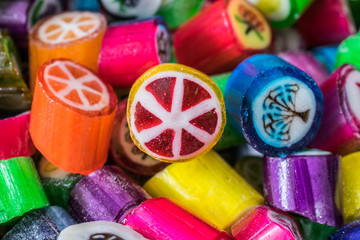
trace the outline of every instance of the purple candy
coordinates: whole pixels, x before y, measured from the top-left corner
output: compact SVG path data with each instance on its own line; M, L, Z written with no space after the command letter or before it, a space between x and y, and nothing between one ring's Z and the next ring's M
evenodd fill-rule
M129 179L121 169L116 166L104 166L104 167L86 176L81 180L79 182L72 191L69 200L69 212L77 222L102 221L106 221L121 222L123 217L132 209L136 207L150 197L147 194L144 190Z
M339 171L340 157L327 152L315 151L316 152L309 151L297 154L291 155L284 158L274 157L264 157L264 190L266 202L270 205L282 210L297 213L321 224L336 226L342 225L343 221L341 214L335 203L335 199L341 201L341 197L337 197L336 187ZM340 202L339 206L342 207L342 203Z

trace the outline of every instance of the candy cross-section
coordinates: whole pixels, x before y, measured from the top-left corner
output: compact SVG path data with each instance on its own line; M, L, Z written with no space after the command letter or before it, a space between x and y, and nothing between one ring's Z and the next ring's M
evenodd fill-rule
M117 99L111 87L105 84L92 72L86 68L69 60L52 60L41 67L38 73L34 96L30 121L30 133L36 147L46 158L56 166L70 172L77 173L86 174L99 168L106 162L112 128L117 106Z
M194 69L178 64L163 64L154 67L146 72L136 81L131 90L129 96L127 110L127 114L131 136L137 146L146 153L155 158L167 162L186 161L203 154L210 150L216 143L222 134L226 120L224 103L222 95L216 84L206 75Z

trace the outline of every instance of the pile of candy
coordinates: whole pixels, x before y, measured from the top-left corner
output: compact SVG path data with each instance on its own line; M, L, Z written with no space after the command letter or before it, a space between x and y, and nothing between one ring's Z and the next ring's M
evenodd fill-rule
M0 0L0 240L93 240L97 239L120 240L235 240L285 240L360 239L360 34L356 34L356 28L360 26L359 0L65 0Z

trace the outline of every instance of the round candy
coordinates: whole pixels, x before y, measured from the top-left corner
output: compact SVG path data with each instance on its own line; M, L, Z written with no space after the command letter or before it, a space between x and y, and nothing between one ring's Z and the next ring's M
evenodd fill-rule
M51 162L56 166L70 172L76 173L87 174L99 168L106 162L111 135L112 127L116 111L117 103L116 96L111 87L105 84L92 72L86 68L69 60L53 60L46 63L39 69L34 94L30 122L30 134L37 149Z
M99 2L105 11L112 16L116 18L144 18L149 17L155 14L159 8L161 4L162 0L124 0L120 1L108 0L99 0Z
M226 122L225 109L222 95L216 84L206 75L194 69L178 64L163 64L154 67L143 74L134 84L129 95L127 110L127 114L130 132L134 143L142 150L149 155L159 160L167 162L176 162L189 160L205 153L211 149L219 139L223 131Z

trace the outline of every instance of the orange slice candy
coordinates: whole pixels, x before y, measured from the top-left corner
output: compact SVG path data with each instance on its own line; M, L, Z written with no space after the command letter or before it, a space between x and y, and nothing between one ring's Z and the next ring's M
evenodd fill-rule
M33 92L37 72L40 66L44 63L52 59L65 58L73 60L97 72L97 61L101 46L101 42L106 29L106 20L101 14L89 12L63 12L65 13L58 14L39 22L31 29L29 37L30 47L30 87Z
M59 59L50 61L41 66L38 73L35 87L31 112L30 125L30 134L35 145L42 155L56 166L64 170L75 173L87 174L99 168L106 162L110 141L113 123L116 111L117 101L116 96L111 87L103 83L93 72L82 66L72 61Z
M129 95L127 111L128 122L131 136L135 144L143 151L154 158L167 162L176 162L189 160L204 154L212 148L219 139L223 131L225 125L226 119L225 109L223 97L217 85L206 75L196 70L186 66L178 64L162 64L152 68L142 75L134 84Z

